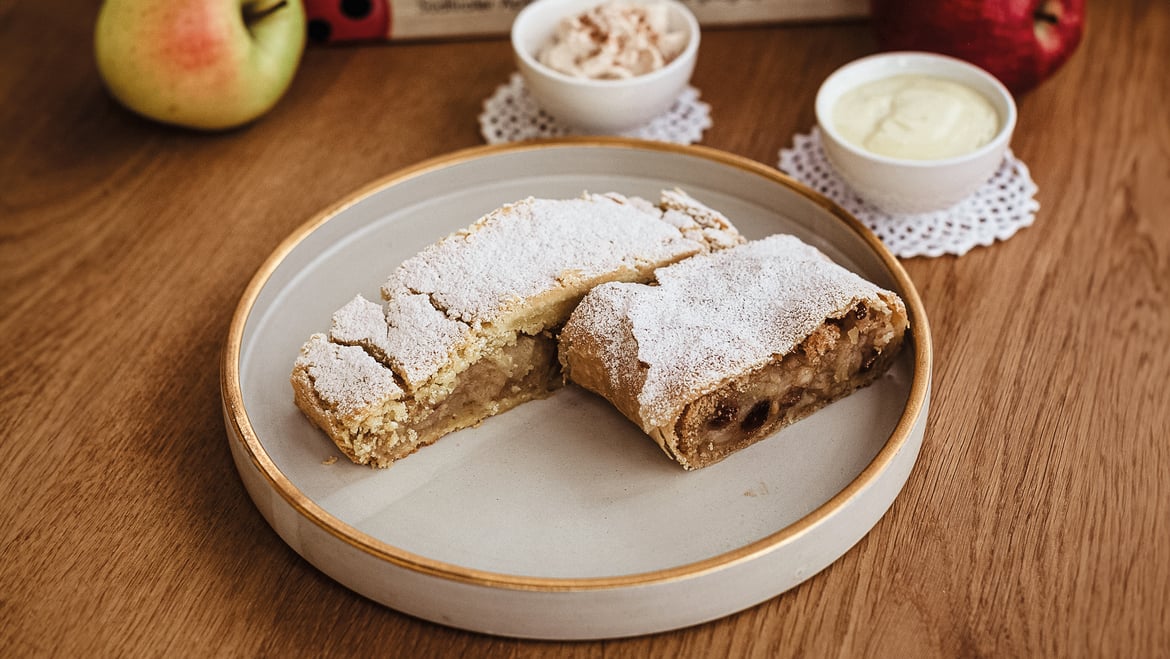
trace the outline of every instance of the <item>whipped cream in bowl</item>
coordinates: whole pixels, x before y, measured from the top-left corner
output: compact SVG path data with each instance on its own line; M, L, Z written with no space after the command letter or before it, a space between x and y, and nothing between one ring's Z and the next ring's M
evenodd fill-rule
M671 29L668 5L661 1L642 4L620 0L609 0L580 14L562 19L552 37L537 53L537 60L548 67L571 76L602 80L625 79L659 70L682 53L687 44L688 36L685 29Z
M689 83L697 55L700 34L698 22L688 8L677 0L536 0L520 12L513 24L511 36L515 58L530 93L545 111L561 122L585 133L616 133L641 126L669 109Z

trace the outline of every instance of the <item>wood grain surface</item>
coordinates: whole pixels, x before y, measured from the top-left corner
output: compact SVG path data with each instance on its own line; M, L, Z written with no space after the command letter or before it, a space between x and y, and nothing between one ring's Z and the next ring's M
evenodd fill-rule
M1091 2L1086 41L1056 77L1021 99L1014 151L1032 170L1042 208L1034 225L1005 242L955 257L905 260L933 323L936 372L924 449L908 483L887 516L845 557L792 591L737 615L677 632L607 642L541 643L483 636L420 621L360 598L318 572L284 544L252 506L232 465L219 405L218 360L234 305L254 271L285 235L331 202L374 178L429 157L482 143L476 119L483 100L514 71L508 43L496 40L309 49L291 91L269 115L248 128L210 136L156 125L124 111L103 92L91 53L97 1L7 0L0 9L0 414L0 656L494 656L510 657L841 656L1170 656L1170 139L1170 4L1163 0ZM793 135L812 127L814 91L833 68L876 49L865 23L709 30L694 79L715 118L702 143L771 164Z

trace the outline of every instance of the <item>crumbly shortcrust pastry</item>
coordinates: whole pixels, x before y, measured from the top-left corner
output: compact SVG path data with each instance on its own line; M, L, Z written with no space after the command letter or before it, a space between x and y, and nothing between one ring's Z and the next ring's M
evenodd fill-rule
M870 382L887 369L902 343L908 323L904 304L895 293L882 289L832 262L822 253L792 236L778 235L727 250L695 257L657 271L657 285L610 283L594 288L576 309L560 334L559 356L566 378L605 397L686 469L708 466Z
M291 375L297 405L352 461L384 467L455 430L467 427L525 401L548 395L562 384L556 352L555 335L586 291L609 281L649 281L659 267L699 254L740 244L744 240L725 217L677 190L663 192L659 204L611 193L568 200L527 199L491 212L468 227L437 242L402 264L382 287L383 304L357 296L334 314L329 334L314 334L302 348Z

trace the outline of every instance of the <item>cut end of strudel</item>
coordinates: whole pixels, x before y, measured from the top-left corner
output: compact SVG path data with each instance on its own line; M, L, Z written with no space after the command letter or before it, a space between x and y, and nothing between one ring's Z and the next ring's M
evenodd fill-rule
M698 256L657 271L657 285L615 283L598 286L583 299L561 332L559 355L566 378L607 398L687 470L709 466L871 382L889 367L902 344L908 323L905 305L895 293L882 289L832 262L823 253L792 236L778 235L719 252Z
M599 284L614 281L650 281L656 269L692 256L740 244L744 240L726 218L677 190L663 192L659 204L615 194L591 195L569 200L528 199L502 207L406 260L382 287L383 303L357 296L334 314L329 334L315 334L303 345L291 376L297 406L354 462L384 467L451 432L469 426L526 401L546 396L562 385L555 335L584 294Z

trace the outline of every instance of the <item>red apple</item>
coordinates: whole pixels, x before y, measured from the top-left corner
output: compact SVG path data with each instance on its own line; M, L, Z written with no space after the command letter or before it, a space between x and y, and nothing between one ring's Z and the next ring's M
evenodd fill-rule
M940 53L966 60L989 71L1015 93L1021 93L1034 87L1053 73L1068 59L1080 42L1084 27L1084 0L871 0L872 20L880 46L887 50L916 50Z

